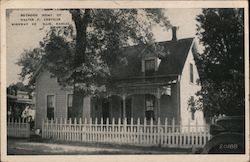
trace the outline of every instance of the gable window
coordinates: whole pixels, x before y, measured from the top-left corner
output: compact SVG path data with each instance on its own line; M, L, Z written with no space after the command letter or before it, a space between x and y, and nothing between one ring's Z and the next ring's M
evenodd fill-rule
M68 94L67 97L67 113L68 111L67 116L68 114L68 119L71 118L73 118L73 108L72 110L73 106L73 94Z
M194 80L193 73L193 65L194 64L190 63L190 81L192 84Z
M55 95L47 95L47 118L50 119L54 119L54 115L55 103Z
M155 100L154 96L150 95L146 95L145 98L145 108L146 110L145 115L147 120L150 120L152 117L154 120L154 112Z
M154 73L155 69L155 60L153 59L149 59L151 60L145 60L145 74L146 76L151 75Z

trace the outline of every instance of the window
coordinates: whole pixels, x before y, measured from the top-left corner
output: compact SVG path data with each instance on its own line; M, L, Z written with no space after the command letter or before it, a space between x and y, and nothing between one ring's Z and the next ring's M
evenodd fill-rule
M72 110L73 106L73 94L68 94L67 97L67 113L68 111L67 116L68 114L68 119L71 118L73 118L73 108Z
M47 118L49 119L53 119L54 117L55 102L55 95L48 95L47 98Z
M146 76L151 75L154 73L155 69L155 60L153 59L149 59L151 60L145 60L145 74Z
M154 96L150 95L146 95L145 98L145 108L146 110L145 115L147 120L150 120L152 117L154 120L154 106L155 102L154 100Z
M195 107L194 103L195 101L194 100L194 96L191 96L190 100L190 104L191 118L193 120L195 120L195 108L194 105Z
M193 65L194 64L190 63L190 81L192 84L194 80L193 75Z

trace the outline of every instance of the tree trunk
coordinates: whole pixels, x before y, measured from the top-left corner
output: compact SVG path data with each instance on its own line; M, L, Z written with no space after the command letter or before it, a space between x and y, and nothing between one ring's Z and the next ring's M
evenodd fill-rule
M90 21L90 9L85 9L83 16L80 9L74 9L70 11L72 16L72 18L75 24L76 30L76 45L75 50L74 67L75 70L78 67L82 66L82 64L86 62L86 53L85 55L86 50L86 46L87 40L86 36L87 32L87 27ZM84 80L81 78L85 76L78 72L74 72L73 77L74 81L73 104L73 116L77 118L78 118L82 117L83 107L83 100L86 94L84 90L78 89L75 85L77 84L75 83L80 83Z

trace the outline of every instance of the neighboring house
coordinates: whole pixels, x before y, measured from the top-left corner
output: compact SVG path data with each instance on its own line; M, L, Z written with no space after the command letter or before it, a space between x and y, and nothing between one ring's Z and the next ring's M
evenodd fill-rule
M29 93L25 91L22 91L11 88L7 88L7 117L10 118L15 118L17 119L22 117L22 113L25 109L27 106L31 106L32 104L32 99L30 97Z
M187 125L189 120L193 124L197 121L199 125L204 123L203 111L191 111L188 105L188 101L196 98L195 93L202 88L197 82L199 76L197 68L195 63L194 56L196 49L194 38L176 39L176 28L173 28L173 40L156 43L159 48L159 52L154 52L151 45L139 45L121 48L121 55L125 58L122 64L120 63L115 64L111 69L112 81L115 88L107 89L107 97L100 98L87 96L83 99L83 118L102 118L105 120L109 118L134 118L134 121L145 118L149 119L152 118L156 121L159 117L163 123L166 117L170 120L175 119L176 124ZM72 96L72 90L61 87L58 83L56 78L51 76L49 72L40 68L34 76L36 97L36 128L41 128L43 118L69 118L71 115L73 94Z

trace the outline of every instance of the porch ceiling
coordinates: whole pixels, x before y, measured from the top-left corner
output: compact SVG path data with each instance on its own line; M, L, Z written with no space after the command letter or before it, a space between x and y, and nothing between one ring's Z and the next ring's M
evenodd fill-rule
M158 98L162 95L164 94L169 95L171 95L171 85L176 84L177 80L171 80L171 81L163 83L125 83L120 84L114 87L109 89L110 96L111 95L117 95L122 97L125 96L133 95L138 94L151 94Z

